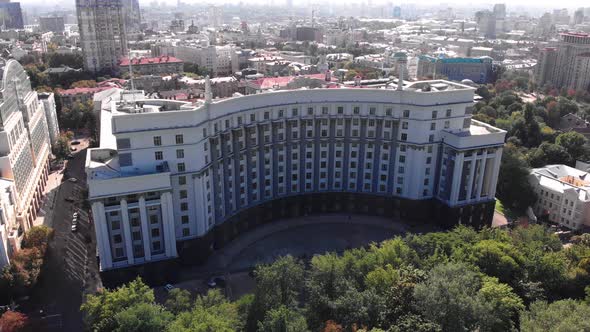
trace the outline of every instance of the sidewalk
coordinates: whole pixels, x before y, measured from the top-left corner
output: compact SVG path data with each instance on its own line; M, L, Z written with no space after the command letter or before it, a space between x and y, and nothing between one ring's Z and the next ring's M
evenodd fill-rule
M44 225L49 227L53 227L53 215L56 203L56 200L58 196L62 179L64 175L58 171L55 171L49 174L47 184L43 194L44 196L41 207L36 218L33 223L34 226Z

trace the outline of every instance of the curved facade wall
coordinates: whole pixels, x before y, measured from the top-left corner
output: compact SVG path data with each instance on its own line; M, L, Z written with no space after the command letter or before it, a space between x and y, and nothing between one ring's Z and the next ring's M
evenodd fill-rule
M302 90L255 95L208 102L198 107L187 104L150 100L139 101L136 110L130 111L129 104L115 103L102 116L111 120L107 125L113 138L101 137L101 149L117 150L117 167L89 162L90 196L93 201L100 202L110 199L115 207L120 199L130 195L143 195L150 187L128 191L147 174L162 174L170 183L153 190L170 194L170 220L174 222L169 240L181 241L204 237L211 234L214 228L223 230L231 222L252 218L251 211L268 211L273 216L292 215L289 201L304 211L309 204L304 197L322 198L326 202L310 210L327 212L347 209L354 197L373 198L375 202L398 205L398 217L400 204L420 209L419 204L399 202L425 202L430 207L436 204L449 207L478 204L493 201L501 148L504 136L502 131L471 120L470 108L473 100L473 88L447 83L448 90L431 92L416 90L399 91L382 89L328 89ZM131 183L122 186L122 179ZM380 209L374 203L370 209Z

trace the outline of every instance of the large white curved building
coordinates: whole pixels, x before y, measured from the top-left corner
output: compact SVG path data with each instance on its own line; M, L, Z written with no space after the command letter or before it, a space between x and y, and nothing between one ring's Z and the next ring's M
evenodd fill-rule
M478 226L491 223L494 206L494 197L505 133L501 130L471 119L474 91L472 87L445 81L429 81L409 84L402 90L387 88L370 88L291 90L213 100L208 93L204 103L193 104L167 100L143 99L140 93L127 92L108 101L101 113L100 147L89 151L87 162L89 193L96 229L102 271L180 256L184 258L206 254L211 246L219 247L245 230L272 219L314 213L345 211L376 214L396 218L416 219L448 225L463 223Z
M43 195L49 172L50 141L44 104L40 102L37 93L31 87L30 80L22 66L15 60L8 60L0 59L0 238L0 266L9 263L10 257L15 251L19 250L23 232L32 227L42 202Z

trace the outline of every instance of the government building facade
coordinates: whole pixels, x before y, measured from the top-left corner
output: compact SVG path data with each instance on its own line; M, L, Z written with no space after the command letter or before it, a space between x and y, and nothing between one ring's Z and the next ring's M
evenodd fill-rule
M495 202L494 198L505 132L470 118L475 88L451 82L438 80L408 83L402 88L354 88L289 90L213 100L208 83L204 101L196 104L170 100L146 99L139 91L127 91L103 101L101 108L100 147L89 150L86 163L90 202L95 223L101 270L105 271L179 257L183 259L208 252L223 245L245 231L272 220L315 213L360 213L380 215L394 219L410 219L450 226L461 223L479 226L491 224Z

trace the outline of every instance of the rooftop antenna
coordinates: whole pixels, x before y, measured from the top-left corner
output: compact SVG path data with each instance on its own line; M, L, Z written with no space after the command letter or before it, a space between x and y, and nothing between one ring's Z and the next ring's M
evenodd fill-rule
M134 91L135 89L133 78L132 63L131 55L131 51L132 50L128 49L129 68L129 69L131 85L131 90Z
M205 79L205 103L210 104L212 101L212 97L211 84L209 75L207 75Z

